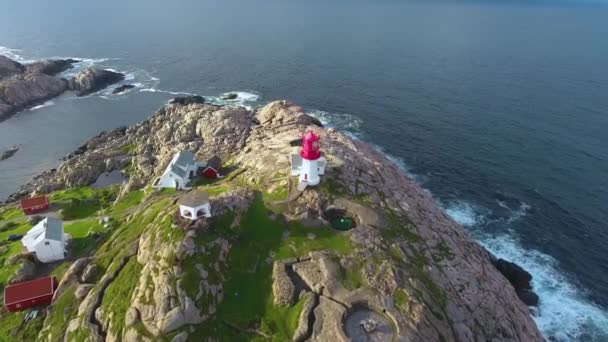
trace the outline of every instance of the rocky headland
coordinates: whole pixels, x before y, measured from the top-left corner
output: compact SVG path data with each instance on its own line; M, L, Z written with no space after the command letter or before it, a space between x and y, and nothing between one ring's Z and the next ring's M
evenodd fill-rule
M124 75L108 70L103 70L88 68L69 79L58 77L56 75L73 67L79 60L69 59L40 61L29 64L22 64L0 55L0 121L4 120L17 112L42 103L63 93L68 90L76 91L79 96L83 96L104 88L109 85L124 80Z
M434 203L433 199L380 152L333 129L326 129L300 107L287 101L275 101L257 110L205 104L202 98L180 98L163 107L146 120L131 127L118 128L93 137L68 156L59 168L43 173L10 197L4 207L29 194L51 194L51 198L63 199L67 192L90 185L103 173L120 170L129 178L115 190L115 200L88 219L91 233L85 239L91 246L62 274L60 288L35 338L40 341L217 341L242 340L349 341L362 332L380 340L417 341L543 341L526 305L519 299L514 285L529 289L529 278L504 261L494 259ZM192 150L200 161L215 155L222 157L225 177L213 182L201 182L196 187L209 193L213 217L185 225L174 217L181 192L153 191L149 186L181 148ZM290 154L298 151L297 140L306 129L320 133L327 168L320 185L298 192L289 174ZM331 228L336 213L354 222L352 230L339 231Z

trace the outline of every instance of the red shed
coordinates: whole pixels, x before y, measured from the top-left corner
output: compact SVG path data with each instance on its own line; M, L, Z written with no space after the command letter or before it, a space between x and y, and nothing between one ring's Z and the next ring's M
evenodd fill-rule
M36 197L28 198L20 200L20 206L24 213L28 215L37 213L48 209L49 205L47 196L40 196Z
M57 286L56 278L48 276L49 277L40 278L33 280L9 285L4 290L4 307L10 312L16 312L37 305L50 304Z
M221 160L218 156L214 156L208 160L207 163L202 172L202 175L207 178L218 178L220 175Z

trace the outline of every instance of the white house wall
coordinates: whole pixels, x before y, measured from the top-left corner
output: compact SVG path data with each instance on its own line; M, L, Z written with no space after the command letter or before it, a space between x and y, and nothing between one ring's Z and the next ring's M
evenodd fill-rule
M38 260L44 263L65 259L65 247L63 242L54 240L44 240L36 244L34 251ZM48 245L46 244L48 241Z

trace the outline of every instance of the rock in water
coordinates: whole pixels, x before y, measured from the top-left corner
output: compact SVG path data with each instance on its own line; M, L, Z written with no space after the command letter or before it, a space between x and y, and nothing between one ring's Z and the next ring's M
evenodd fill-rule
M516 291L516 293L520 300L525 304L529 306L537 306L539 302L539 298L537 294L534 292L530 290L523 289L521 290Z
M59 73L69 69L73 67L73 64L80 62L74 59L62 59L60 60L48 60L36 62L29 64L25 66L28 73L40 73L50 75L55 75Z
M126 90L134 88L135 86L131 84L125 84L127 85L123 85L116 88L112 91L112 94L118 94L126 91Z
M71 68L73 63L79 62L72 59L39 61L27 65L23 65L4 56L0 56L0 121L5 119L16 112L33 105L41 103L62 93L67 89L67 80L51 76Z
M237 98L238 96L238 95L234 93L229 93L231 94L225 94L227 95L223 96L223 100L233 100Z
M497 268L509 281L515 288L516 290L523 289L530 289L532 288L530 283L532 279L531 274L518 265L514 263L507 261L503 259L498 259L496 263Z
M193 104L203 104L205 103L205 99L201 96L195 95L191 96L183 97L177 97L170 101L170 104L188 105Z
M15 146L5 151L1 154L0 155L0 161L7 159L13 156L19 149L19 147Z
M28 106L40 103L59 95L65 91L67 87L67 83L64 79L53 77L49 75L40 73L22 73L24 74L15 75L11 77L0 80L0 102L12 107L11 111L15 111L26 108ZM0 116L2 114L0 105Z
M77 96L84 96L95 92L120 81L124 80L125 75L113 71L102 69L87 68L71 78L68 82L68 89L77 91Z

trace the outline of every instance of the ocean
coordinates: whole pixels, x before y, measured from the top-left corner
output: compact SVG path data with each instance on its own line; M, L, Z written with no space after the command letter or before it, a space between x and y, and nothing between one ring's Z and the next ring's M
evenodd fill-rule
M534 275L533 284L542 301L533 316L545 336L558 341L608 341L608 38L608 3L532 1L451 2L274 0L262 1L105 1L98 3L68 0L59 2L37 1L3 3L0 13L0 53L23 62L52 57L72 57L84 60L67 75L88 66L111 68L123 72L136 88L116 96L106 90L78 99L71 92L0 123L0 151L18 144L21 148L13 158L0 162L0 200L40 172L58 166L62 157L99 131L144 120L170 98L182 94L199 94L213 102L254 108L276 99L288 99L305 107L310 114L358 139L373 143L434 196L440 206L494 254L519 263ZM239 96L234 102L221 101L222 93L237 92Z

